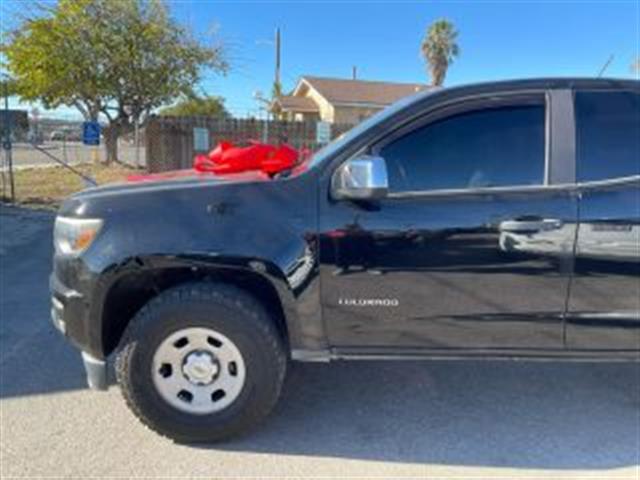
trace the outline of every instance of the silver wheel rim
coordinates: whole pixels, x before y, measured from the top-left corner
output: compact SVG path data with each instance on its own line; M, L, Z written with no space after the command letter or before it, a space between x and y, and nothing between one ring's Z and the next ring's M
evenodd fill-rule
M172 406L186 413L204 415L219 411L230 405L239 395L244 385L246 374L245 363L239 350L229 338L214 330L207 328L193 327L177 331L168 336L157 348L152 361L152 376L155 387L162 398Z

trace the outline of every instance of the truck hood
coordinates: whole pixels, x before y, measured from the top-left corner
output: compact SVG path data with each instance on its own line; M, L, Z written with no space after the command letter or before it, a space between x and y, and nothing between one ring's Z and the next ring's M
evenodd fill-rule
M134 175L129 176L126 181L108 184L87 189L73 196L73 198L82 198L122 193L148 191L162 189L180 188L200 184L254 183L272 181L269 176L261 172L251 171L233 174L215 174L208 172L201 172L191 169L152 174Z

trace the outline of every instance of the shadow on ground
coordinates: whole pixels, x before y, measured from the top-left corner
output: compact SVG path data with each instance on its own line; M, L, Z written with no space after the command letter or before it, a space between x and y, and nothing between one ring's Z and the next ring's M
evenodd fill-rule
M196 448L412 463L552 469L604 469L639 465L640 445L640 364L599 364L476 362L376 362L291 365L283 396L275 411L263 425L244 437L221 445ZM86 388L79 355L49 325L47 279L50 268L50 223L44 222L23 245L12 248L0 258L2 264L0 310L2 317L0 335L0 397L4 400L35 394L44 395Z

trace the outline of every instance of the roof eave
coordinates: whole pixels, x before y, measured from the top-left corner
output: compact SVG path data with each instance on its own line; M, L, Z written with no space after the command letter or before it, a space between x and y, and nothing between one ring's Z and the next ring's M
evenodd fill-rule
M315 90L311 84L305 77L301 77L298 82L298 83L294 89L290 96L298 96L298 94L303 85L305 85L309 88L313 88Z
M319 109L315 108L307 108L301 107L303 108L291 107L281 107L282 111L284 112L305 113L319 113Z
M384 108L390 105L395 102L384 103L366 102L344 102L340 101L336 102L329 99L328 101L331 105L339 107L350 107L373 108Z

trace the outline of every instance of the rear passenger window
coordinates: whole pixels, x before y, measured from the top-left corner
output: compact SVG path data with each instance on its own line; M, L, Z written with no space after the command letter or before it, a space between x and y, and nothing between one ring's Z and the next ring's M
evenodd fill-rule
M631 92L577 92L575 98L577 137L577 180L582 182L623 177L640 174L640 94Z
M525 105L494 108L460 113L421 127L386 145L380 151L381 156L387 161L390 191L395 192L422 191L449 189L464 189L517 186L540 185L544 183L545 158L545 105Z

